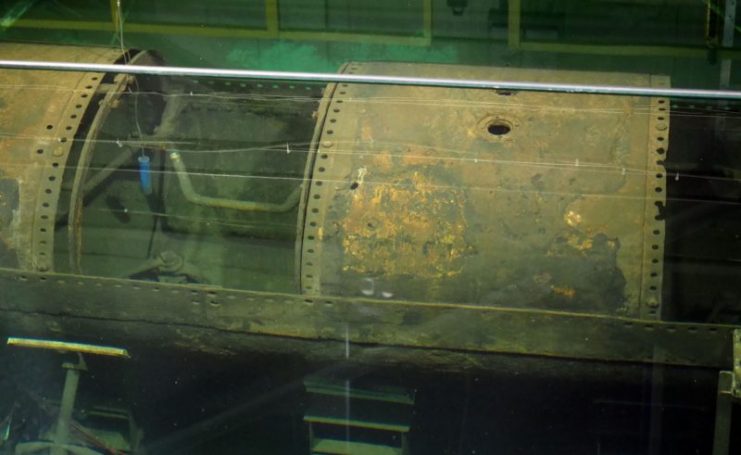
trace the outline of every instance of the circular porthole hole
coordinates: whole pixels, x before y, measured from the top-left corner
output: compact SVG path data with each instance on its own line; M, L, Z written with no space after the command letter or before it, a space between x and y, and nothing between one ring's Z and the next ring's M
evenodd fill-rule
M507 122L500 120L495 120L488 123L487 128L488 133L495 136L503 136L509 134L511 131L511 126Z

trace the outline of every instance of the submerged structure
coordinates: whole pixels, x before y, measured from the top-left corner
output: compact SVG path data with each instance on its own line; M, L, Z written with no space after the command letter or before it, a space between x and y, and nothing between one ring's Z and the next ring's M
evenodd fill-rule
M692 130L673 131L674 115L666 98L357 84L301 84L203 78L137 76L121 74L1 70L0 162L0 321L12 335L151 343L222 354L253 350L292 350L319 357L343 355L345 343L352 343L356 358L382 362L407 361L456 369L472 364L485 368L491 352L727 368L731 363L735 309L695 301L683 278L697 270L666 263L665 236L687 237L684 212L668 204L667 151L692 159ZM348 74L373 74L668 87L664 76L386 63L349 63L340 70ZM3 43L0 48L4 58L158 65L155 53Z

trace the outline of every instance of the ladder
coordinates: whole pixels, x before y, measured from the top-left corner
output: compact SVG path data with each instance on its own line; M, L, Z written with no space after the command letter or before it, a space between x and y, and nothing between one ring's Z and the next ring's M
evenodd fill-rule
M310 401L304 416L309 432L310 454L316 455L409 455L408 433L410 432L414 401L414 392L394 387L357 387L346 381L316 376L310 376L303 381Z

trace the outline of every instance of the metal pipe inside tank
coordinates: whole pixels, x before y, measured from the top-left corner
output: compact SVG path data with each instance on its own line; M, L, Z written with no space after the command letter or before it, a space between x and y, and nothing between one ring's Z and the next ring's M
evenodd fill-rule
M244 211L267 212L279 213L289 211L296 206L300 198L301 190L302 185L298 185L282 203L273 203L250 201L246 201L223 198L218 198L206 196L197 193L193 187L187 170L178 152L171 152L169 155L172 162L182 191L186 199L191 203L213 207Z

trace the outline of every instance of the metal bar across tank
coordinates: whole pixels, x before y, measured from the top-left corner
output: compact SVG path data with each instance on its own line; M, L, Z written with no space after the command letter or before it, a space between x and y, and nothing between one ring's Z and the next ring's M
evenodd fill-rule
M546 92L559 92L579 94L594 94L705 99L741 100L741 91L668 88L636 87L624 86L509 81L490 80L458 79L395 76L276 71L159 66L80 63L46 61L0 60L0 68L24 70L48 70L82 72L102 72L167 76L214 77L242 79L256 79L282 81L317 82L351 83L385 85L418 86L490 90L501 89Z

